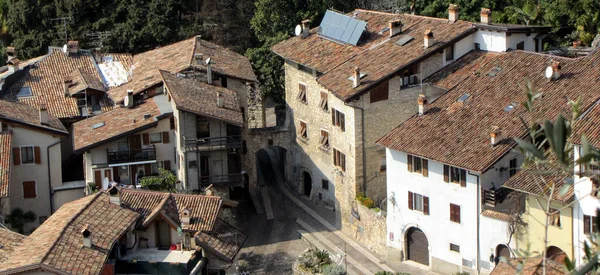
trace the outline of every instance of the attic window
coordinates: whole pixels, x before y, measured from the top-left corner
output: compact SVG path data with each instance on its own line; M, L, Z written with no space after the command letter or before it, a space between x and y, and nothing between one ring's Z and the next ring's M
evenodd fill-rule
M464 102L470 97L470 94L463 94L462 96L458 98L457 102L463 103Z
M96 123L92 125L92 130L100 128L104 126L105 126L105 122L103 120L102 122Z
M32 96L32 92L30 87L26 86L23 87L22 86L17 94L18 99L19 98L26 97L30 97Z
M505 112L509 112L513 110L517 105L518 104L514 102L509 104L504 108L504 110Z
M503 69L500 67L496 67L492 69L491 69L489 73L488 72L488 76L493 77L494 77Z

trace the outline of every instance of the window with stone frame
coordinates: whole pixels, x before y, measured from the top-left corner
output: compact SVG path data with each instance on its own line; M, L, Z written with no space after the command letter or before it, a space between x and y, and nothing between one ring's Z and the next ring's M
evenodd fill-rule
M20 148L21 158L21 164L28 164L33 163L35 162L34 153L34 146L24 146Z
M594 233L598 232L598 229L594 220L597 217L586 215L584 215L584 220L583 218L584 224L584 234L589 235L590 233Z
M307 88L306 84L300 83L299 84L299 88L298 97L297 95L298 100L303 103L307 103Z
M408 206L410 210L420 211L421 212L426 215L429 215L429 197L421 195L421 194L414 193L409 191L408 194Z
M345 114L341 112L336 109L332 108L331 110L332 116L332 125L339 127L339 128L343 133L345 130Z
M307 127L307 123L303 121L300 121L299 124L298 137L304 139L304 140L308 140L308 134Z
M320 133L321 134L320 139L320 146L325 149L329 149L330 146L329 141L329 134L327 131L323 130L321 130Z
M345 171L346 167L346 163L345 154L334 148L333 151L333 158L334 166L338 167L339 168L343 171Z
M550 225L558 227L561 227L560 213L561 212L556 209L551 208L549 212L549 217L548 215L549 223Z
M319 108L320 108L325 111L328 111L328 94L325 92L320 92L320 97Z
M446 165L443 166L444 172L444 180L445 182L454 183L460 184L461 187L466 187L466 170L457 167Z
M428 160L422 158L407 154L407 168L409 172L422 174L424 177L428 177Z

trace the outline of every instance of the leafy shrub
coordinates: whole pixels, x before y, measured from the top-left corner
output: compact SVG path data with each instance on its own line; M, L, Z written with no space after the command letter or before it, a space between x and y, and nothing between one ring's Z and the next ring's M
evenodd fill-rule
M364 203L362 204L368 208L374 208L375 206L375 205L372 199L371 198L367 198L361 203Z
M366 193L358 193L356 196L356 200L361 201L359 202L363 203L363 201L367 198L365 194Z
M171 192L175 190L175 182L177 181L177 177L170 171L159 168L159 176L155 176L143 177L140 181L142 188L157 191L164 191Z
M325 265L322 270L323 275L345 275L347 274L345 269L341 266L336 264L328 264L330 265Z
M313 254L317 261L318 265L326 265L332 262L331 261L329 254L326 250L318 250L313 253Z

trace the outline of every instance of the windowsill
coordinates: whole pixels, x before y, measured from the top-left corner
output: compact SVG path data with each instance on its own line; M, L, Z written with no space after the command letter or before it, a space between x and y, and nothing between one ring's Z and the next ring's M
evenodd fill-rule
M306 144L308 144L309 140L310 139L302 137L298 137L296 138Z
M307 105L308 105L308 102L306 101L300 101L300 103Z
M329 109L327 108L322 108L322 111L326 113L330 113Z
M329 153L331 151L331 147L325 147L321 145L322 146L317 147L324 152Z

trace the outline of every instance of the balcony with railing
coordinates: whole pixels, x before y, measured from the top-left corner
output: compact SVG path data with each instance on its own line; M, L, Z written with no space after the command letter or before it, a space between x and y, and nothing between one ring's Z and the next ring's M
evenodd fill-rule
M493 214L493 215L502 219L507 219L510 215L518 213L522 211L524 206L524 196L519 196L520 193L510 189L502 187L496 189L495 188L489 189L481 188L482 211L484 212Z
M216 150L235 149L239 149L242 147L242 143L241 136L238 135L234 136L212 137L205 138L201 138L193 139L184 137L185 144L186 150L190 151L205 151Z
M156 150L153 144L151 148L122 150L111 151L107 148L107 155L108 165L112 164L129 163L156 160Z
M243 186L244 182L243 173L231 173L233 174L218 175L200 176L199 179L200 184L204 187L207 186L212 185L215 187L226 187Z

